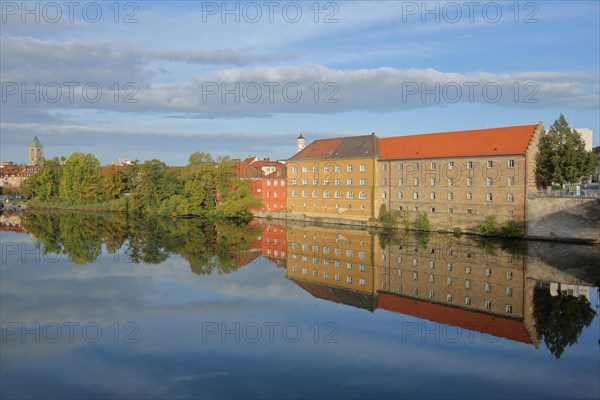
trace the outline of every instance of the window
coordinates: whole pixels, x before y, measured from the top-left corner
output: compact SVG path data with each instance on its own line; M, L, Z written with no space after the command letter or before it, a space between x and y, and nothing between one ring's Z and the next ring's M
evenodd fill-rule
M471 289L471 282L470 280L466 280L465 283L465 288L467 289Z
M298 192L297 190L293 190L292 193L292 197L298 197Z
M336 198L341 198L342 196L342 195L341 191L335 191L334 196Z
M326 186L328 186L330 183L328 178L326 178L323 180L323 184Z
M507 287L506 290L506 296L511 297L512 297L513 291L511 287Z
M484 303L484 304L485 309L489 309L487 310L491 309L491 302L488 300L487 299Z
M352 191L347 191L346 196L347 199L353 199L354 197L354 192Z
M413 272L413 280L417 281L418 279L418 274L417 272Z
M307 179L302 179L302 185L305 186L307 185Z
M490 202L493 200L493 196L492 193L487 193L486 198L487 201Z
M308 197L308 192L307 190L303 190L302 193L302 197L304 198Z
M329 277L329 273L327 272L323 272L323 277L324 279L328 279Z
M514 186L515 179L513 178L515 177L508 177L507 184L509 186Z
M399 163L398 166L398 171L403 171L403 163Z
M312 185L313 184L314 185L318 185L318 179L313 179Z
M326 189L323 193L323 197L326 198L330 198L330 192L327 190Z
M335 274L334 278L336 282L337 281L340 281L340 276L339 274Z
M486 277L491 277L491 268L487 268L486 267L485 272Z
M361 286L365 286L365 280L363 279L359 279L359 285Z
M414 296L418 296L418 290L417 288L413 288L412 292Z
M353 184L353 180L352 178L348 178L347 180L347 184L348 186L352 186Z
M466 199L468 200L472 200L473 197L471 192L468 192L466 195Z
M366 164L360 164L359 168L360 172L365 172L366 170Z
M435 192L431 192L430 194L430 198L431 200L435 200L436 196L435 197Z
M318 191L316 190L315 189L312 193L312 197L314 198L318 198Z
M431 170L436 170L437 168L437 163L435 162L431 162L430 166Z
M471 272L471 267L466 267L465 269L465 273L468 274L472 273Z
M419 196L418 192L414 192L413 196L414 200L418 200Z
M486 186L492 186L493 184L493 179L491 178L486 178Z
M401 186L403 185L403 178L399 178L398 181L398 185Z
M335 172L340 172L341 170L341 169L340 165L335 165Z
M305 166L302 167L302 172L305 173L307 172L307 167Z
M353 166L352 164L348 164L347 167L347 172L352 172L353 170Z
M493 162L492 160L488 160L487 163L487 168L489 169L493 168Z
M366 180L365 178L361 178L359 182L360 186L365 186L366 184Z
M448 208L448 212L449 214L453 214L453 208Z
M448 293L447 296L447 300L448 302L452 302L452 295Z
M448 178L448 186L453 186L454 184L454 179L452 178Z
M366 272L366 266L364 264L360 264L359 267L359 271L362 272Z
M466 186L470 187L471 186L473 185L473 178L471 177L467 177L466 180Z
M415 162L413 165L413 170L415 171L419 171L419 163Z
M449 192L447 196L448 200L452 201L453 199L453 193L451 192Z
M431 274L429 278L429 282L432 283L436 282L435 281L434 275Z
M413 184L414 186L418 186L419 184L419 179L415 177L413 180Z
M362 191L360 192L359 193L359 199L366 199L367 197L367 196L366 192Z
M505 309L506 311L506 313L511 314L512 314L512 306L510 305L506 305Z
M513 272L512 271L508 271L507 273L506 271L506 279L508 280L512 280L513 276Z
M387 178L383 178L382 180L382 184L383 186L387 186L388 182Z
M347 282L348 284L352 284L352 277L350 276L347 277Z
M297 185L298 183L297 179L292 179L292 185Z
M507 196L507 201L510 202L514 202L514 194L510 193Z
M452 279L453 278L449 277L447 279L447 286L452 286Z
M292 168L292 172L295 173L299 172L298 171L298 170L297 166L293 166Z
M318 171L318 167L317 165L313 165L312 167L312 171L313 173L317 173Z
M341 185L341 181L338 177L338 179L335 179L335 185L337 186Z
M359 259L363 260L366 259L366 252L364 251L359 251Z
M465 297L465 305L471 305L471 298L469 297Z
M399 192L398 195L398 197L400 200L403 199L403 192Z
M434 299L434 297L435 295L433 290L430 290L429 293L429 298Z
M489 293L490 291L491 293L491 285L488 283L486 283L485 286L485 291Z
M435 178L430 178L430 186L435 186L435 182L436 182Z
M325 165L323 168L324 173L325 172L329 172L330 170L330 169L329 165Z
M453 169L454 167L454 161L449 161L448 164L448 169Z
M317 270L313 270L313 277L318 277L318 271Z
M383 171L387 171L388 169L387 163L383 163L382 166Z
M267 187L270 187L271 185L271 181L267 181Z
M473 162L471 161L467 161L467 169L473 169Z
M382 199L386 199L387 197L387 193L388 192L384 191L382 193Z
M515 160L514 159L510 159L509 161L508 159L508 167L510 168L514 168L515 164Z
M305 268L302 269L302 274L305 275L307 274L307 269Z
M398 284L397 289L398 292L402 292L402 285L400 284Z

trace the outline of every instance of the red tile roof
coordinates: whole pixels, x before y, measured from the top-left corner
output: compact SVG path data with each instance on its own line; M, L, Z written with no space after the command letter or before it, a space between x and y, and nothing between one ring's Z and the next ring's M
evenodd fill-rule
M528 344L533 344L533 343L522 321L461 309L404 297L385 293L380 293L378 301L378 308L413 316L418 318L471 330Z
M538 125L527 125L510 127L463 131L383 138L380 139L380 160L416 159L450 157L473 156L508 155L525 154Z
M339 159L366 158L377 157L379 153L379 146L378 142L379 138L373 134L370 135L356 136L351 137L316 140L289 159L289 161L304 160L327 159Z

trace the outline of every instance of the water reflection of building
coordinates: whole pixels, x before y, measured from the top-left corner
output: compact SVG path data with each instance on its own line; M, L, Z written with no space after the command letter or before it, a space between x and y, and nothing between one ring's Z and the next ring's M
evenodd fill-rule
M279 268L286 268L286 228L282 226L262 224L258 221L254 221L250 224L256 229L260 229L262 232L251 244L249 249L235 256L237 264L241 267L250 264L260 257L265 257L275 264Z
M316 227L288 227L288 254L287 277L315 297L371 310L378 308L522 342L537 345L539 341L525 306L529 300L525 298L525 257L497 249L495 254L480 247L472 239L437 236L424 245L416 238L405 239L402 244L380 246L379 237L366 231Z

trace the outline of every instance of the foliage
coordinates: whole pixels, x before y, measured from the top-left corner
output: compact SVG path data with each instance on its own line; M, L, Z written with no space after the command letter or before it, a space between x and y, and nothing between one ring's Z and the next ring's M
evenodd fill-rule
M485 236L494 236L496 235L498 231L496 217L494 216L489 216L484 222L479 225L478 229L478 233Z
M378 220L384 229L395 229L397 225L396 214L392 211L387 211L387 208L385 204L382 204L379 211L379 216Z
M111 165L106 168L101 178L101 186L103 190L104 197L109 200L116 199L122 196L125 192L127 185L127 177L125 172L121 168L117 166Z
M454 227L452 232L454 236L458 237L458 236L462 235L463 231L462 228L458 227Z
M21 193L27 198L35 198L40 201L45 201L53 199L57 197L59 192L59 186L62 174L62 170L59 159L55 157L55 158L48 160L43 160L39 171L28 179L24 181L20 189Z
M522 237L524 233L523 228L523 223L515 219L511 219L501 226L499 233L500 236L507 237Z
M429 221L428 217L426 213L421 213L417 218L415 221L414 226L415 230L425 232L430 232L431 230L431 225Z
M545 188L555 183L560 185L585 181L591 177L596 167L597 162L593 153L585 150L585 143L578 132L570 128L563 114L555 121L548 132L540 138L539 151L536 157L536 178L539 185Z
M62 174L59 186L59 197L61 201L76 205L93 203L99 200L101 196L100 179L100 167L99 162L93 154L73 153L66 161L62 169Z
M535 326L539 336L542 337L549 351L559 360L566 347L570 346L576 343L584 327L589 327L597 313L591 307L589 301L583 296L575 297L560 290L558 294L553 297L550 293L549 288L537 285L534 291L533 301L534 303L534 309L533 314L535 321Z

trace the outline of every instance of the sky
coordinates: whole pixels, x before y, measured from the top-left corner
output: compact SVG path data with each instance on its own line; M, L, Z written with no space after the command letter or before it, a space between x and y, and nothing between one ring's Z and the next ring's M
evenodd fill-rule
M0 63L1 93L0 132L0 160L26 162L28 145L36 134L45 148L46 158L78 152L93 153L103 165L123 156L142 161L155 158L172 165L185 165L191 152L199 151L242 158L252 154L260 158L287 159L294 154L299 133L308 141L324 138L375 133L382 137L543 123L547 130L562 112L572 128L592 128L594 146L600 145L600 3L595 1L463 2L360 1L346 2L202 2L198 1L62 2L1 2Z

